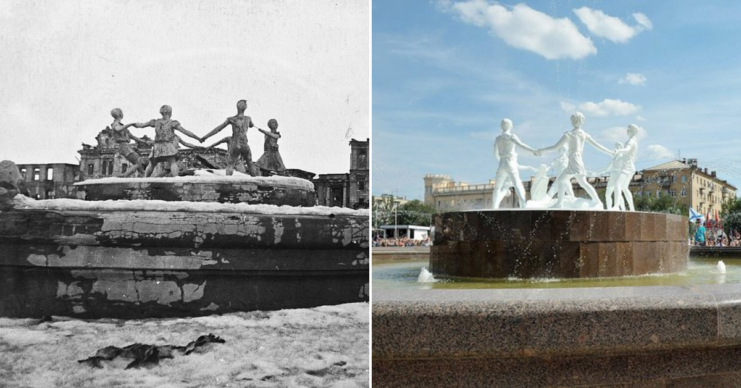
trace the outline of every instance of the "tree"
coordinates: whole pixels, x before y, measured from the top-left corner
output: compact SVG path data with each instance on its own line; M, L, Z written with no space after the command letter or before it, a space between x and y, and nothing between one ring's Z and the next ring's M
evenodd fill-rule
M737 198L729 198L728 200L722 203L721 208L720 216L723 222L723 226L725 230L735 231L736 230L741 231L741 199Z
M395 199L393 195L385 195L381 197L380 201L374 201L372 207L373 223L375 228L377 228L381 225L388 225L394 223L394 207L396 206Z
M636 211L641 211L656 212L683 215L688 216L689 209L679 205L678 199L667 194L663 193L658 197L643 195L638 195L634 196L634 204Z
M409 225L430 226L432 222L432 215L436 213L436 209L432 206L425 203L419 200L412 200L400 206L398 210L398 218L397 220L399 225Z

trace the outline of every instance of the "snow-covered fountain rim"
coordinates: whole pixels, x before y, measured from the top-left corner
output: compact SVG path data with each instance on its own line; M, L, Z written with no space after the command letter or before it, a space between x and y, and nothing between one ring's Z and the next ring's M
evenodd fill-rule
M76 199L59 199L35 200L19 194L12 200L14 209L30 210L83 211L135 211L158 212L190 212L260 214L273 215L350 216L369 217L369 209L354 210L349 208L317 206L311 207L283 206L263 204L201 202L149 200L123 200L87 201Z
M107 178L91 179L75 183L74 186L83 186L105 184L128 184L151 183L188 184L246 184L251 183L259 185L289 187L307 190L314 191L314 186L312 182L305 179L294 177L271 176L269 177L254 177L244 174L236 172L231 176L221 175L222 170L197 170L196 175L188 176L153 178L121 178L111 177Z

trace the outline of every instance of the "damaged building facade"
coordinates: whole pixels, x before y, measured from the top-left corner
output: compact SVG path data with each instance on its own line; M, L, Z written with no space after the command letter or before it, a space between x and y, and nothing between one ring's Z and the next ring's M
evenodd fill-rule
M352 139L349 144L351 146L350 165L350 169L349 173L321 174L313 180L317 196L317 205L324 206L348 207L357 209L369 207L369 138L365 141L360 141Z

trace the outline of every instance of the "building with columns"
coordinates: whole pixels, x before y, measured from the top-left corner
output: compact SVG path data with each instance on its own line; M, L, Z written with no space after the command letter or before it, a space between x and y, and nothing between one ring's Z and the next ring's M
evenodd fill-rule
M492 209L493 193L495 181L491 179L488 183L476 184L471 185L465 182L456 182L447 175L433 174L427 174L424 178L425 189L424 202L435 207L439 212L467 210L488 209ZM499 208L512 208L516 207L518 200L512 188L510 195L504 197ZM526 181L522 183L529 194L530 182Z
M369 208L369 138L365 141L360 141L352 139L349 144L351 146L350 161L350 173L344 173L320 174L313 180L317 197L317 204L321 206L329 206L357 208Z

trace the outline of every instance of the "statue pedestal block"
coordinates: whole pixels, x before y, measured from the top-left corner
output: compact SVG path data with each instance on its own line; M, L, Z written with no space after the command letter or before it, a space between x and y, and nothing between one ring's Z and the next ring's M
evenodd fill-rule
M497 278L582 278L628 276L678 272L686 269L689 251L687 217L658 213L601 211L557 210L524 210L517 209L446 213L434 216L434 242L430 254L430 267L433 274L460 277Z

